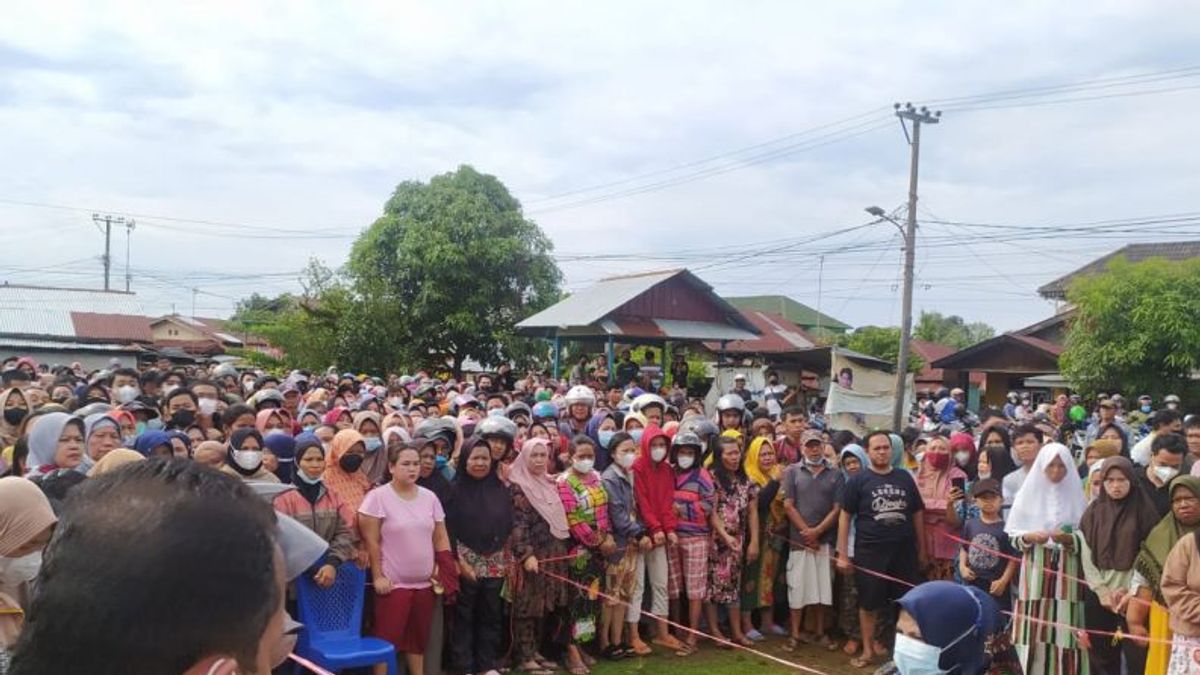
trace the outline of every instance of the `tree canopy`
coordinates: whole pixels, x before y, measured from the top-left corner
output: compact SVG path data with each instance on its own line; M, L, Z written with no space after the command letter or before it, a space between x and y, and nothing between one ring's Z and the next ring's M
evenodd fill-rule
M899 351L900 329L896 327L863 326L850 333L838 337L838 345L857 352L889 361L893 366L897 363ZM923 360L916 353L910 353L908 367L909 372L920 372L924 366Z
M1168 393L1182 394L1193 386L1192 375L1200 369L1200 260L1170 261L1155 259L1134 263L1119 258L1111 262L1106 272L1079 278L1068 289L1067 299L1078 309L1068 331L1065 350L1059 361L1062 373L1085 394L1117 390L1135 395L1149 394L1157 398Z
M960 350L993 337L995 333L994 327L982 322L966 323L962 317L955 315L943 315L938 312L922 311L913 332L913 338L944 345Z

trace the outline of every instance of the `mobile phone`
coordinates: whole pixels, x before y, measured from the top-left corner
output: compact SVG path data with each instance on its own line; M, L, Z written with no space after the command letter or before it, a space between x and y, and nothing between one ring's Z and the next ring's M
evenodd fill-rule
M953 487L957 489L961 492L965 492L965 486L966 478L953 478L951 482Z

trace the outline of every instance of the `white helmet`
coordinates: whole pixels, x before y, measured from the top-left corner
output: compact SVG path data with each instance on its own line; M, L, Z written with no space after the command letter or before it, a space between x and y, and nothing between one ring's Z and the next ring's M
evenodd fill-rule
M745 411L745 402L743 398L736 394L726 394L719 398L716 405L718 412L723 412L727 410L735 410L741 412Z
M658 405L661 410L665 412L667 405L664 399L656 394L650 393L645 393L635 398L631 404L631 412L643 413L646 407Z
M564 398L565 405L569 406L577 404L585 404L590 407L594 406L596 401L595 396L590 387L583 385L576 385L569 390Z

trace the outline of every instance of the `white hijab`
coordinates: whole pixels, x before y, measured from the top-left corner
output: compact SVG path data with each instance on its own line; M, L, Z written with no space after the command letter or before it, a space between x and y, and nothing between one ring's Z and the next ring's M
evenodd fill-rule
M1014 536L1032 532L1058 532L1065 524L1077 529L1086 505L1082 483L1067 447L1058 443L1051 443L1042 447L1024 483L1015 496L1005 529L1006 533ZM1052 483L1046 474L1046 468L1057 456L1066 468L1066 476L1058 483Z

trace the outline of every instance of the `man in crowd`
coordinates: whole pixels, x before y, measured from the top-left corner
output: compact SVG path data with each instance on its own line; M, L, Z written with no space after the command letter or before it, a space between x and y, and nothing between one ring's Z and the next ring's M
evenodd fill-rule
M1010 507L1016 494L1024 483L1044 442L1043 432L1037 427L1031 424L1022 424L1013 428L1011 433L1012 445L1020 466L1005 477L1002 483L1002 490L1005 507Z
M740 397L747 403L751 401L752 395L746 386L747 382L746 377L743 373L737 373L734 377L734 385L730 392L732 394L738 395Z
M1085 445L1090 445L1099 435L1104 428L1111 424L1116 424L1125 434L1128 439L1130 431L1126 425L1117 418L1117 405L1110 399L1102 399L1098 406L1098 418L1087 428Z
M786 567L786 577L790 615L790 635L795 641L806 642L829 639L825 636L825 609L832 606L832 581L829 561L832 557L832 544L836 541L838 517L840 509L837 499L843 489L844 479L843 474L828 464L824 456L824 442L820 431L809 430L802 433L803 461L787 467L781 480L785 509L789 525L789 551ZM813 607L815 636L802 634L804 608Z
M1152 498L1161 518L1170 511L1170 494L1169 485L1172 479L1180 473L1187 450L1187 442L1179 434L1167 432L1156 434L1151 447L1152 452L1148 466L1144 466L1141 470L1135 472L1139 488Z
M1172 433L1177 434L1183 432L1183 424L1181 415L1176 411L1168 409L1163 409L1154 413L1152 420L1153 429L1150 434L1138 441L1131 449L1130 458L1135 464L1146 465L1150 462L1151 450L1154 439L1159 435L1165 433Z
M777 459L781 465L787 466L799 461L802 455L803 447L802 437L807 427L807 416L802 406L794 405L784 409L781 416L783 424L784 434L776 443L777 451Z
M621 351L621 359L616 367L615 374L616 381L622 388L626 387L635 382L638 377L640 369L632 358L632 352L628 348Z

